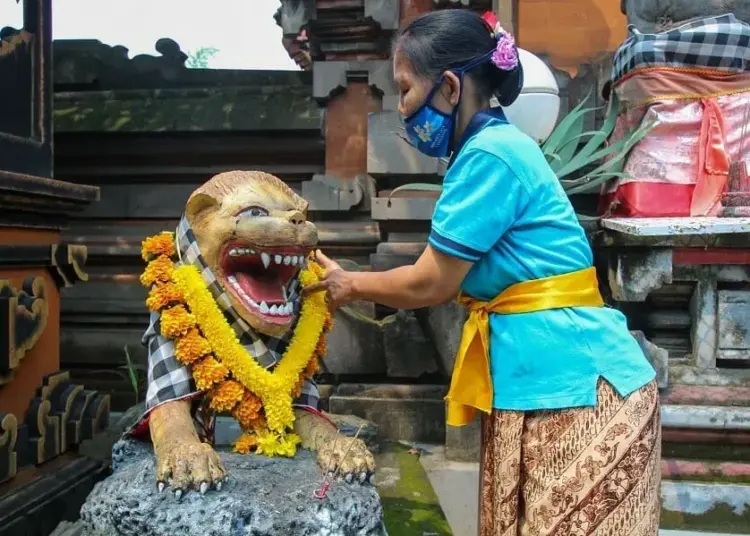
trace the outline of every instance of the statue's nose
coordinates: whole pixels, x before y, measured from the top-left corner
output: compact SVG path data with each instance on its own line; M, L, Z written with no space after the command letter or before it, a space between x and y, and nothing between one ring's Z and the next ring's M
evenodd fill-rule
M307 220L304 216L300 211L296 210L293 210L286 212L286 219L292 223L296 225L302 224Z

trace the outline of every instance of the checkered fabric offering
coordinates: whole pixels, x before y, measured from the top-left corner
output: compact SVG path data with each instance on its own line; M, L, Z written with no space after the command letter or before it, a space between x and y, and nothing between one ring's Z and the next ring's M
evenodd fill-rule
M256 334L231 305L228 297L205 262L200 252L194 235L184 215L178 225L176 233L176 244L180 259L179 264L188 264L197 267L219 307L239 338L240 342L251 357L267 369L272 370L286 351L294 329L281 338L277 338ZM188 367L179 362L175 356L174 342L160 335L160 314L151 312L150 323L141 341L148 349L148 386L146 396L146 409L150 410L167 401L189 398L198 394ZM318 409L319 390L314 382L308 380L303 386L302 394L294 405ZM296 279L288 290L289 300L293 302L295 316L301 309Z
M738 20L732 13L689 22L671 30L656 34L641 34L632 24L628 28L630 35L621 45L615 55L611 77L611 82L616 82L631 71L641 68L655 66L690 67L707 68L731 72L741 72L750 70L750 25Z

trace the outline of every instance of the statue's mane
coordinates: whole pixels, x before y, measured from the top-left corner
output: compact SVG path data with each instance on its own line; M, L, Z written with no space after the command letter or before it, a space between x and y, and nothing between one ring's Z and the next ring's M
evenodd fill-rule
M274 195L291 199L298 211L306 213L308 206L307 202L279 178L265 172L236 170L221 173L213 177L198 188L191 194L191 198L200 194L204 194L218 200L231 195L247 186L256 187L270 195Z

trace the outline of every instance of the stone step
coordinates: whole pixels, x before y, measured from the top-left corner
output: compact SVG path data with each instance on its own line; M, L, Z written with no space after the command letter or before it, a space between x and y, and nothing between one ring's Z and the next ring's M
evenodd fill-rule
M662 527L661 536L709 536L737 534L750 534L750 485L666 480L662 484ZM445 448L440 445L418 445L422 453L421 460L455 536L476 536L477 494L467 490L477 490L479 482L479 463L451 461L445 457Z
M677 530L673 530L663 529L659 531L659 536L733 536L733 533L725 533L707 532L699 531Z

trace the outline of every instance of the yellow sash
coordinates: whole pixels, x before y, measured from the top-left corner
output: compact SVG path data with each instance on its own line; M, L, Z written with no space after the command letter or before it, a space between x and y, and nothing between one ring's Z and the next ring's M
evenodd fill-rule
M489 414L492 408L493 390L489 360L489 313L506 314L515 314L570 307L602 307L604 303L599 292L596 271L592 268L557 276L521 282L510 286L490 302L482 302L466 296L459 296L459 302L466 305L470 314L464 326L447 399L447 425L462 426L472 423L477 409Z

